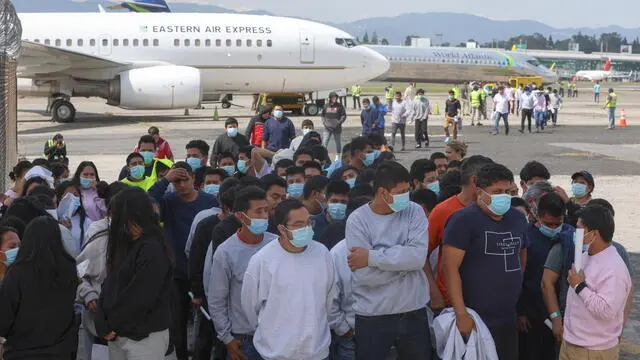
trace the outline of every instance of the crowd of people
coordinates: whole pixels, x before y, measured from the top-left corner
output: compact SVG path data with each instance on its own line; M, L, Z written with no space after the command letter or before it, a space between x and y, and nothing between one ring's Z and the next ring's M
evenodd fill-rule
M533 160L523 166L517 183L512 172L498 161L478 154L470 156L467 144L449 138L444 153L436 152L405 167L396 161L392 148L399 129L403 151L406 117L416 120L416 137L429 144L426 126L430 105L420 89L409 106L397 92L391 110L377 98L362 100L363 135L340 144L344 110L334 93L322 113L323 135L306 119L300 133L278 106L272 113L260 108L243 135L235 118L229 118L213 146L200 139L189 141L182 161L153 126L126 158L117 182L102 182L96 164L85 160L72 170L64 162L43 158L19 161L10 175L15 185L3 195L0 228L0 327L5 359L91 359L94 348L107 346L110 359L162 359L173 352L178 359L333 359L384 360L393 351L399 359L462 359L473 352L479 360L617 359L619 340L632 303L631 267L624 246L614 242L614 207L604 199L592 199L596 180L587 170L573 173L571 192L549 183L551 174L544 165ZM493 105L505 124L514 100L501 88ZM585 229L581 270L575 267L574 229ZM391 147L387 144L378 113L392 112ZM447 108L446 126L457 130L452 110L460 111L460 103ZM326 146L333 136L340 157L332 162ZM524 114L529 107L527 88L516 106ZM188 326L195 327L195 346L189 350ZM59 149L58 137L50 145ZM452 93L447 104L457 101Z

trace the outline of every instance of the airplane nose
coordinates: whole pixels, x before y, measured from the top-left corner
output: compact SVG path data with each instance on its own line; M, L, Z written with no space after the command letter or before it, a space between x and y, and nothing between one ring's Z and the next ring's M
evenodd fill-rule
M363 46L364 56L364 61L370 75L371 75L371 79L375 78L384 74L390 69L390 63L387 58L380 54L374 50Z

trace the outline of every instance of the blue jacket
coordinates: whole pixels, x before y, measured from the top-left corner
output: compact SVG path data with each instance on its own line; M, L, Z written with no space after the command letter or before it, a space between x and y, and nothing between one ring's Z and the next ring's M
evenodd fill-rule
M378 112L378 118L376 122L376 128L384 129L385 124L385 120L384 116L389 112L387 105L381 103L375 107Z
M362 126L362 134L367 135L370 133L373 126L375 124L378 122L379 114L378 110L374 106L370 106L367 110L362 110L360 115Z

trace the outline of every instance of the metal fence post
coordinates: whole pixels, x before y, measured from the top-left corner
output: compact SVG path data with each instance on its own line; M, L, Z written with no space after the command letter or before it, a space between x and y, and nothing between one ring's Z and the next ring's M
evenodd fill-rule
M9 174L12 168L17 162L18 151L17 142L17 60L21 51L21 42L22 28L12 3L8 0L0 0L0 172L0 190L4 191L7 187Z

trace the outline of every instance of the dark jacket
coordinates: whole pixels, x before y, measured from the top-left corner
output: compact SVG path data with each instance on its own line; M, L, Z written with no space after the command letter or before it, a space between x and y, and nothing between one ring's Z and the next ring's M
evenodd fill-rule
M57 146L57 141L52 140L48 140L44 146L44 156L50 161L62 161L67 158L67 154L66 143L63 141L61 141L61 146L59 149Z
M346 112L342 104L337 102L333 103L327 103L324 107L322 111L321 116L322 122L325 128L332 131L341 129L343 123L346 121L347 117Z
M373 106L369 106L368 110L362 110L361 114L360 114L362 126L362 135L366 135L370 134L374 124L378 121L379 115L378 110Z
M23 359L27 360L38 359L70 359L77 351L78 339L77 335L78 327L74 311L74 302L76 295L76 287L74 283L57 289L46 288L39 284L38 275L26 264L11 267L0 285L0 336L5 337L7 341L4 346L4 359L8 360Z
M189 253L188 264L188 274L191 285L191 290L195 298L202 298L204 295L203 280L203 273L205 260L207 251L212 239L213 229L221 222L217 214L203 219L198 224L196 228Z
M173 284L170 257L164 245L157 240L150 237L143 236L135 242L122 263L118 268L108 275L103 284L95 317L96 330L99 336L103 337L113 331L120 337L126 337L136 341L144 339L152 333L168 329L171 323L171 291Z
M211 151L210 162L211 166L216 166L217 158L218 155L224 152L229 152L233 154L234 158L237 158L240 148L246 146L250 145L248 138L243 135L239 133L234 137L227 136L226 130L225 132L217 137Z

